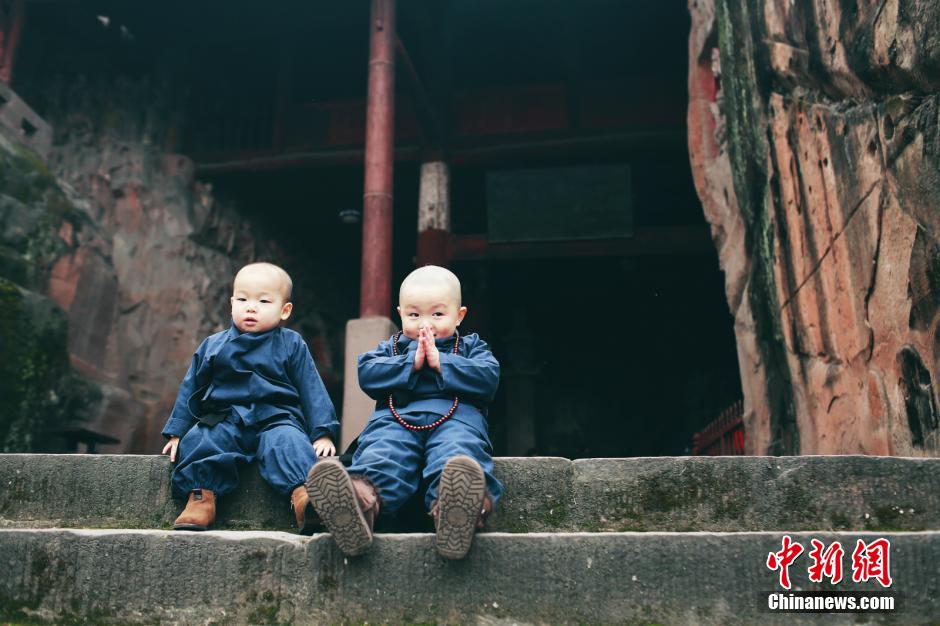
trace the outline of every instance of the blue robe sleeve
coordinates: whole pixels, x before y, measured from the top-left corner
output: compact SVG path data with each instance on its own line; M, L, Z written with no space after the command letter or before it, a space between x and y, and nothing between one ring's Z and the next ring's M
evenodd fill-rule
M182 437L195 424L195 418L189 408L189 400L198 389L197 376L204 357L208 341L206 338L200 345L194 354L188 370L181 384L170 416L162 431L164 437Z
M297 344L291 354L288 376L297 388L305 423L305 429L311 442L328 435L334 442L338 442L339 425L334 406L320 377L309 349L303 339L298 336Z
M419 372L414 371L415 350L408 351L404 354L393 356L391 339L381 342L375 350L361 354L358 358L358 378L360 387L367 395L376 400L384 400L392 390L414 390L419 380Z
M410 398L448 395L477 399L487 403L491 402L498 387L500 367L485 341L476 337L474 341L468 343L466 357L441 351L441 374L427 367L416 372L413 368L416 351L410 350L402 355L392 356L391 341L381 343L376 350L360 355L358 362L359 384L363 391L375 400L384 400L390 392L401 391L409 392Z
M476 398L488 403L492 402L498 387L500 371L500 364L490 350L487 343L477 337L473 343L469 344L466 356L440 351L441 372L429 371L434 375L420 378L422 383L414 391L419 394L434 391L467 398ZM435 386L431 389L427 388L429 383Z

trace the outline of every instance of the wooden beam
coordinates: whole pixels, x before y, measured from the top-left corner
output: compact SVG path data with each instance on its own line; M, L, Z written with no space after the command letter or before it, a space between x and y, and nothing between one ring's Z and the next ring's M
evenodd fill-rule
M625 257L688 254L714 254L715 249L707 226L676 226L672 227L645 227L637 230L633 237L625 238L533 242L489 243L485 234L465 235L454 236L450 246L451 258L455 260L496 260L583 257Z
M230 158L223 158L211 161L197 162L195 169L197 174L214 174L236 172L248 172L273 171L326 166L359 164L363 162L365 151L361 148L338 150L307 151L278 154L272 152L240 156L234 155ZM417 160L420 152L418 146L402 146L394 149L395 162L413 162Z
M441 115L431 102L425 88L408 52L400 38L396 36L396 51L414 92L419 127L423 138L434 149L439 150L443 141L444 133Z
M676 148L685 149L686 129L673 130L643 131L628 133L612 133L527 140L481 143L454 147L451 151L450 164L480 163L494 160L549 156L597 156L598 151L613 150ZM352 163L361 161L364 153L362 147L342 150L309 150L284 153L264 152L249 154L214 155L211 159L199 160L199 155L195 155L197 173L208 173L246 171L264 171ZM422 155L418 145L402 145L395 148L395 162L414 162ZM623 155L624 160L629 160L630 155Z

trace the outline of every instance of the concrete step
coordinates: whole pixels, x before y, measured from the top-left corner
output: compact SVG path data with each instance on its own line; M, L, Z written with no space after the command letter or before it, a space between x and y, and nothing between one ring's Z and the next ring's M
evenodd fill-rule
M940 459L849 456L807 456L803 457L676 457L568 460L559 458L497 458L496 473L505 484L505 495L488 528L494 532L619 531L940 530ZM166 457L122 455L14 455L0 455L0 527L167 528L183 506L170 498L169 480L171 468ZM252 465L243 471L241 488L220 502L218 529L289 530L291 520L286 499L278 496L261 479Z
M843 544L846 579L837 585L809 583L806 554L789 569L794 589L871 593L896 597L894 612L832 615L768 612L767 595L780 591L777 573L766 568L767 553L781 550L781 533L493 533L478 536L466 560L445 561L435 554L431 534L378 535L371 551L361 557L344 559L328 534L309 538L281 532L229 531L182 533L154 530L46 530L0 529L0 622L50 621L56 623L247 623L346 624L350 623L569 624L848 624L862 621L907 624L935 623L940 611L940 584L936 565L940 557L940 532L878 533L791 533L792 539L809 548L811 538ZM870 542L878 537L889 538L892 586L885 590L874 579L860 584L851 581L851 554L857 538Z

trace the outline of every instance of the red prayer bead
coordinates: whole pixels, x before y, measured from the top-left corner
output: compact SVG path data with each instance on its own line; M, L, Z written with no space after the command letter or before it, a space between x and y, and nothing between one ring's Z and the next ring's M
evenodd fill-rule
M399 424L412 431L423 431L435 428L452 416L456 410L459 404L459 397L455 397L453 405L448 412L433 423L421 426L414 425L404 420L394 407L393 398L393 393L388 396L388 405L392 414L396 419ZM398 341L402 334L402 330L392 337L393 342L392 347L394 356L398 356ZM455 339L453 349L453 354L457 354L460 340L459 333L455 331Z

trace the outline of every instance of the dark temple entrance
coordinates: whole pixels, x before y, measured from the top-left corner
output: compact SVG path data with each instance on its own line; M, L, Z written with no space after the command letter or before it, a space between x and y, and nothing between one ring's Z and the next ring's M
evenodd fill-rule
M503 382L490 419L496 455L555 454L572 457L682 454L689 450L692 435L741 395L735 345L716 254L692 184L685 135L688 17L684 3L637 5L609 0L496 2L422 0L397 6L392 290L418 262L448 263L461 276L470 313L464 326L488 339L503 366ZM199 179L213 183L215 193L280 242L334 319L323 327L338 328L358 311L362 209L369 18L369 3L284 2L275 11L249 2L169 2L136 6L104 1L31 3L30 26L47 39L24 41L23 61L36 76L76 47L100 56L105 71L163 75L174 90L166 106L182 101L166 148L193 157ZM419 232L419 184L427 163L441 163L449 192L448 225ZM500 219L519 210L515 222Z

